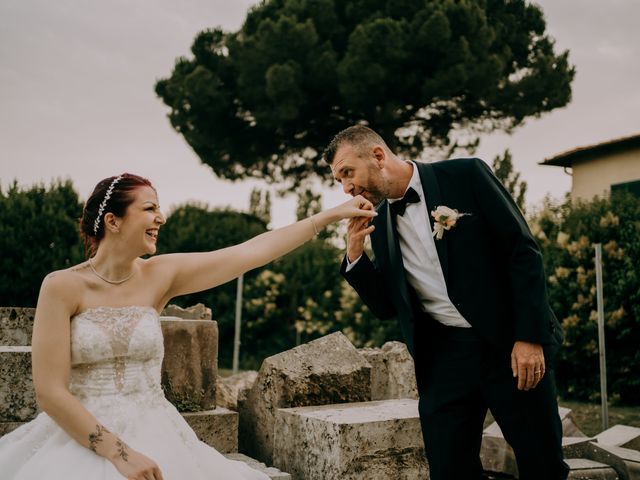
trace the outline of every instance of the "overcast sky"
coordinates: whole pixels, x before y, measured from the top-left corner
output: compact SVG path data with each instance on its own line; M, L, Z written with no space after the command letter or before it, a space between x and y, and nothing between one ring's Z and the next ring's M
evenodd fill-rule
M168 76L178 55L187 55L197 31L216 26L236 31L254 1L242 0L139 0L135 1L3 0L0 4L0 183L4 188L15 179L24 187L40 181L70 178L84 201L99 179L126 171L149 177L158 189L163 209L192 200L246 210L251 187L264 185L257 181L234 183L218 180L209 167L203 165L182 138L171 128L166 116L168 110L152 91L156 79ZM488 161L508 148L513 152L515 165L529 185L528 204L537 204L547 194L560 198L570 187L570 179L560 168L539 166L537 162L566 150L640 132L640 29L636 26L640 13L639 0L539 0L547 20L547 31L556 39L558 51L570 49L570 60L577 68L571 105L522 125L513 135L495 134L485 136L476 154ZM294 219L295 199L274 199L273 226L280 226ZM324 206L332 206L346 198L337 188L325 193Z

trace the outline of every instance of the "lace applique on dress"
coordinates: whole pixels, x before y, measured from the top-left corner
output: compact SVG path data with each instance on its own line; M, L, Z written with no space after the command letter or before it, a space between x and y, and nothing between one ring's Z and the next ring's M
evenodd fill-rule
M71 327L72 341L71 361L72 365L72 390L85 396L94 396L120 392L130 393L136 390L143 390L140 379L146 379L146 384L149 388L156 383L163 355L163 341L157 313L152 307L101 307L85 310L73 318Z
M143 317L140 313L145 312L136 312L139 314L135 315L114 317L110 316L94 316L93 321L105 334L109 339L113 355L114 381L116 387L118 391L122 391L124 387L124 374L127 363L126 361L133 332L136 328Z

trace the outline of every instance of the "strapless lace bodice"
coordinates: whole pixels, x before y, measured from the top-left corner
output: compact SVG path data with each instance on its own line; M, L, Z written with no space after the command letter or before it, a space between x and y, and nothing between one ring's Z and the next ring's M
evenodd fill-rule
M96 408L99 401L101 407L114 406L114 400L142 401L147 404L162 401L164 397L160 386L162 361L164 351L162 334L158 314L152 307L101 307L88 309L73 317L71 321L71 392L84 403L91 403Z

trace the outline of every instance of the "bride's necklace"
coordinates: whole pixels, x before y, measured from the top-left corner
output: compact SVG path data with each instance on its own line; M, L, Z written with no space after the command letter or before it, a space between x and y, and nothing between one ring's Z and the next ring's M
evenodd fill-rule
M115 284L113 285L121 284L125 282L131 278L135 273L135 269L133 269L131 273L129 275L122 279L118 280L111 280L106 278L99 273L97 271L93 265L91 258L88 261L90 267L94 274L102 280L110 284Z

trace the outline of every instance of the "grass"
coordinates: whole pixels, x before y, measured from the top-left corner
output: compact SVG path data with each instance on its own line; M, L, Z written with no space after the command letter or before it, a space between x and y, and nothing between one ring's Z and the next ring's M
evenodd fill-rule
M571 409L576 426L588 436L592 436L596 435L602 431L601 418L601 404L573 401L560 400L559 405L563 407ZM621 424L640 428L640 406L634 407L609 406L608 410L609 418L609 428L615 425ZM485 420L485 428L494 421L490 412Z
M228 377L232 375L234 370L230 369L219 368L218 371L218 375L222 377ZM239 371L242 372L242 371L243 370Z
M571 409L576 424L586 435L591 436L598 434L602 431L601 418L601 408L600 404L571 401L560 401L561 406ZM615 425L621 424L640 428L640 407L608 406L609 428Z

